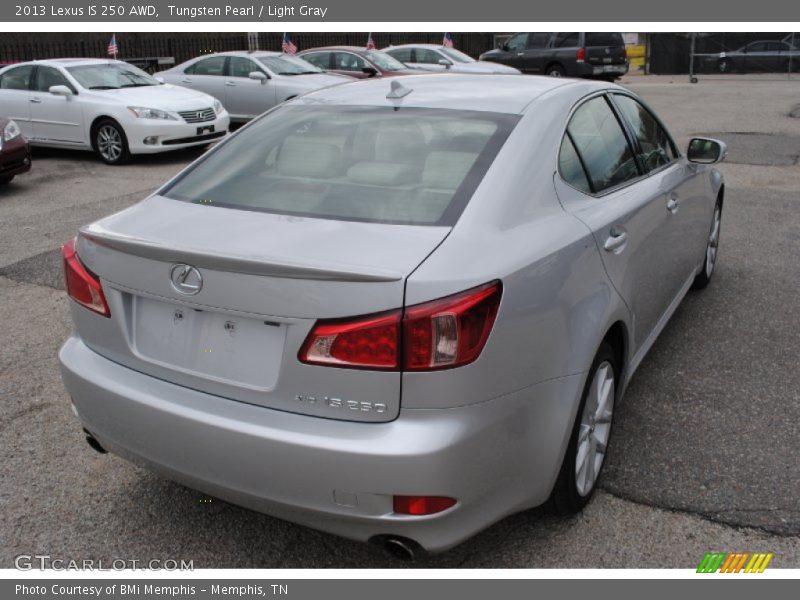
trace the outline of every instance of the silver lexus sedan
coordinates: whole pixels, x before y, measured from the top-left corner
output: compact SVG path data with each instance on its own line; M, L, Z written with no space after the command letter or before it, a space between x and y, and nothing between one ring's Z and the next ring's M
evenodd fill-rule
M688 290L707 286L716 265L724 191L723 179L712 165L725 157L724 143L696 137L683 155L658 117L635 94L613 84L542 77L496 76L489 87L480 75L421 75L328 88L282 104L235 133L139 204L86 226L62 250L75 332L60 350L63 378L89 442L96 450L112 452L217 498L356 540L372 541L403 555L448 549L508 514L549 502L559 514L577 512L588 502L600 476L617 405L635 370Z
M352 77L326 72L299 57L283 54L279 52L255 52L235 51L200 56L156 74L156 78L164 82L201 91L214 97L222 103L230 115L232 121L243 122L253 118L283 101L311 91L353 81Z

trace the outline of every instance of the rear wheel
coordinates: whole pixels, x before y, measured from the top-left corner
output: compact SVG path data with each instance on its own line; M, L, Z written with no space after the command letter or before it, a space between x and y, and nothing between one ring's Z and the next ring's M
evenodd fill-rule
M577 513L585 507L594 491L603 466L612 427L614 405L618 388L617 378L621 370L612 347L605 341L599 349L589 372L565 457L550 499L551 507L559 514L565 515Z
M92 139L94 150L101 159L108 164L115 165L123 164L130 159L130 155L128 147L128 142L123 129L115 120L107 119L100 122L95 126Z
M562 77L566 76L566 72L563 66L559 64L554 64L548 66L545 72L546 75L554 77Z
M714 272L717 261L721 226L721 206L718 200L715 207L708 239L703 267L696 277L692 285L693 289L703 289L708 285Z

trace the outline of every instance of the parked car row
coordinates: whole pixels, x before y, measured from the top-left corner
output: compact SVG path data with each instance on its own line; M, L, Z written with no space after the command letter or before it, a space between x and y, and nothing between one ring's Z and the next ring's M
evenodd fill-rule
M772 40L754 41L735 50L697 55L700 69L715 71L720 73L741 72L786 72L790 69L794 71L800 70L800 48L790 43L787 38L781 41Z
M86 227L62 249L74 331L60 351L61 374L91 448L121 456L217 498L403 554L445 550L509 514L547 502L564 514L581 511L596 490L612 437L614 415L630 379L688 290L707 287L717 264L725 185L716 164L726 156L723 142L695 137L683 153L655 113L633 93L611 83L513 75L486 75L425 73L328 87L286 101L221 142L143 201ZM277 81L280 73L255 58L244 70L267 68ZM217 65L225 82L234 53Z
M308 49L295 56L277 52L226 52L200 56L151 76L131 64L114 60L65 58L12 64L0 69L0 103L5 117L12 119L31 145L92 150L107 164L122 164L134 154L145 154L204 145L227 136L230 122L245 122L287 100L315 90L366 78L405 76L422 72L486 74L518 74L522 72L540 72L551 75L618 76L628 70L620 34L518 34L513 36L499 51L486 53L478 61L452 47L432 44L410 44L386 47L382 51L346 46ZM540 58L534 59L538 41L546 38Z

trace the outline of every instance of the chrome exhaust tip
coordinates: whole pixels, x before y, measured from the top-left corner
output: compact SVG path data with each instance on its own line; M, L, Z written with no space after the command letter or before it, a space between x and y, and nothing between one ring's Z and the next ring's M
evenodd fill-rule
M404 561L410 562L423 555L424 551L420 545L412 540L397 536L387 535L377 536L370 541L382 547L385 552L394 558Z

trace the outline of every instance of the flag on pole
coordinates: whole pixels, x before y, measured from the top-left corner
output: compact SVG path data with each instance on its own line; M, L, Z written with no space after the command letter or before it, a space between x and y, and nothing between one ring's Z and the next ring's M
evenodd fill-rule
M443 39L442 45L447 48L453 48L454 44L453 43L453 39L451 33L445 33Z
M366 46L366 50L375 50L376 46L372 37L371 32L368 34L368 38Z
M119 48L117 43L115 34L112 34L112 37L108 45L107 50L108 55L116 59L118 52Z
M290 39L288 33L284 32L281 45L282 49L282 52L287 54L294 55L297 51L297 47Z

